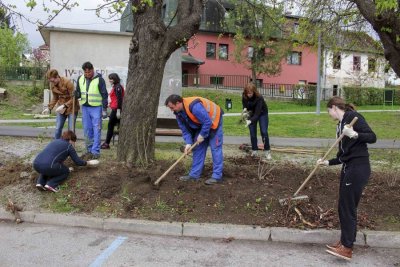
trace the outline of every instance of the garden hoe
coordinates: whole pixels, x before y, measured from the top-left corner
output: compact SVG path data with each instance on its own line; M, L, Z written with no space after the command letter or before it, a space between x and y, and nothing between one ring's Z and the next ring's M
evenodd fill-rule
M168 168L154 183L154 186L158 186L160 182L179 162L195 148L199 143L197 142L190 147L187 153L184 152L177 161Z
M309 196L305 195L298 196L298 194L305 186L314 174L318 168L320 164L316 164L316 165L312 171L309 175L294 194L293 195L292 197L282 199L278 199L281 206L287 205L291 202L297 203L298 202L305 201L309 201ZM344 135L343 132L337 139L335 142L329 149L325 154L322 159L322 160L326 160L326 159L329 154L333 149L333 148L337 146L339 142L343 139ZM349 123L349 127L351 127L355 124L358 119L358 117L354 117L350 124Z

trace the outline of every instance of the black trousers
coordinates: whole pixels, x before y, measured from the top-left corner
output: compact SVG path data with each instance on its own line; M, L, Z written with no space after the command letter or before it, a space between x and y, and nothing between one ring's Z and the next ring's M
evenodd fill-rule
M68 167L61 163L55 163L51 165L49 164L33 164L34 169L39 173L39 176L37 180L37 183L43 185L43 186L47 184L48 185L54 188L55 188L62 182L68 178L70 172Z
M105 143L110 144L110 142L114 132L114 128L120 121L120 119L117 119L116 115L117 111L117 109L112 109L109 118L107 134L106 138Z
M341 242L345 247L352 248L353 244L356 240L357 226L357 209L363 190L367 183L371 173L371 170L369 162L366 163L350 165L343 164L341 172L339 194L339 200L338 207L341 230Z

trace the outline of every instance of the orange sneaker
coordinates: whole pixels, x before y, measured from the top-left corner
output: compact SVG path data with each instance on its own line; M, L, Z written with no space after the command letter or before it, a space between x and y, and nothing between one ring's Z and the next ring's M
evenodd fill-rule
M341 244L341 241L339 240L334 243L329 245L326 245L327 248L331 250L338 248Z
M330 254L346 260L351 260L352 256L352 248L348 248L342 245L342 244L338 246L340 247L334 248L333 248L330 250L326 250L326 252Z

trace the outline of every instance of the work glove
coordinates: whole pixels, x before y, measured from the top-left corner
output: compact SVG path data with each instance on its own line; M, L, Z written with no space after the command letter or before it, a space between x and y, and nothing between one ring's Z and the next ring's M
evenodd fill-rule
M197 138L197 141L199 144L203 142L204 141L204 137L203 136L199 134Z
M248 120L250 116L250 114L248 110L246 109L248 108L244 108L241 114L242 121L243 120Z
M251 120L246 120L246 124L245 127L247 127L251 124Z
M121 109L117 109L116 116L117 119L120 119L121 115Z
M92 165L90 166L98 165L99 164L99 160L93 159L95 160L89 160L87 161L87 165Z
M107 112L108 111L104 110L102 112L102 119L106 119L107 117Z
M50 111L49 108L45 108L42 112L42 115L49 115Z
M74 168L73 167L69 167L69 172L73 172L74 170Z
M354 131L352 126L346 125L345 125L342 132L344 132L342 133L352 139L357 139L358 137L358 133L355 131Z
M65 112L66 108L66 106L64 105L60 105L60 107L59 105L55 111L61 114L63 114Z
M329 166L329 161L328 160L318 159L317 161L317 165L324 166Z
M184 152L185 154L189 154L190 151L189 151L192 145L190 144L186 144L185 147Z

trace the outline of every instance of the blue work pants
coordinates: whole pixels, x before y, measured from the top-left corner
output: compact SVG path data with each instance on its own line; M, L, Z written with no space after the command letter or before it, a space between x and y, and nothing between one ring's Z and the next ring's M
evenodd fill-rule
M210 146L212 157L213 165L213 169L212 178L217 179L217 180L222 179L223 173L223 138L222 115L221 117L220 124L216 130L210 130L209 136L201 143L193 149L193 157L192 166L189 175L194 178L199 179L203 171L206 154L208 146ZM196 135L195 140L198 139Z
M85 139L86 148L88 153L95 155L99 155L100 153L101 140L102 118L102 106L89 106L81 105L82 115L82 121Z

